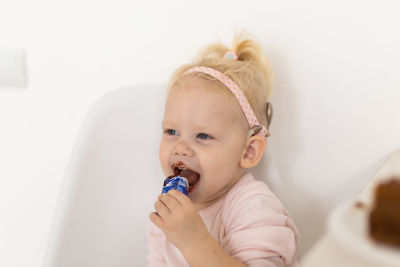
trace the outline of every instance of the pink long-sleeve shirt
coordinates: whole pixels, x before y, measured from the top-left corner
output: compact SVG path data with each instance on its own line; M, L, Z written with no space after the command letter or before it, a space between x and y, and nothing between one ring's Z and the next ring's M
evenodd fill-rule
M251 173L246 173L231 189L225 196L210 206L199 211L201 217L210 233L229 255L239 260L249 266L288 266L292 267L297 266L297 255L298 237L297 230L294 223L283 205L275 195L264 182L255 180ZM148 235L148 252L147 259L150 267L167 266L188 266L182 253L169 241L161 230L151 223Z

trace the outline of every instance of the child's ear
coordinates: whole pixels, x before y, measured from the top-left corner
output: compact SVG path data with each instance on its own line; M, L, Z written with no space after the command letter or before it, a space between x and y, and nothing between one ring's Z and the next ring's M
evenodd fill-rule
M246 143L246 147L243 155L240 161L240 166L244 168L251 168L257 165L260 160L262 157L265 150L266 145L266 141L265 137L263 137L257 134L257 135L252 136L248 139Z

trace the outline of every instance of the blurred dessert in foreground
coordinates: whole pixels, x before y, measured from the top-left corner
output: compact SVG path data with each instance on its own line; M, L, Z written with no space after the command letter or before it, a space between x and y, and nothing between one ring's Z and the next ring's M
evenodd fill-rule
M373 240L382 244L392 245L400 248L400 177L394 177L377 185L375 189L375 196L372 208L369 214L369 235Z

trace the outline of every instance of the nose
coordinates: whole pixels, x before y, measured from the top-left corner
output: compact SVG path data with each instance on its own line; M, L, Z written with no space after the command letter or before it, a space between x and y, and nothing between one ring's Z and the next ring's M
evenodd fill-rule
M186 142L182 141L179 141L174 148L173 153L174 155L178 155L182 156L191 157L194 155L194 151L193 150Z

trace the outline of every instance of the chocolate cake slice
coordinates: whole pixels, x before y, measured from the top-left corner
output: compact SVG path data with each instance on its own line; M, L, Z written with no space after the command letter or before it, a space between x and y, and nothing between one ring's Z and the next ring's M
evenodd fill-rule
M394 178L378 185L375 189L375 197L372 209L369 214L369 234L372 239L380 243L400 247L400 178Z

